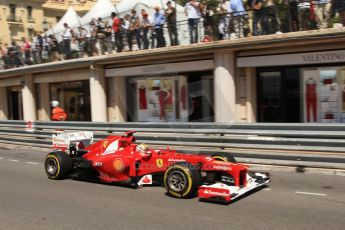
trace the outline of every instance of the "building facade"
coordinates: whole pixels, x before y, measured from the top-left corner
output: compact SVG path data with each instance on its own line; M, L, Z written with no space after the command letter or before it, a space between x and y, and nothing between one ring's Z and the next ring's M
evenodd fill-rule
M72 6L81 18L84 15L93 7L97 0L25 0L21 1L7 0L0 0L0 28L1 26L0 35L0 42L5 45L6 43L9 44L13 41L21 41L22 37L33 38L36 32L41 33L47 30L51 27L54 26L65 13L70 6ZM119 0L112 0L114 4L119 2Z
M37 65L0 71L0 119L27 120L41 120L45 121L50 119L50 101L58 100L67 113L70 121L129 122L283 122L303 123L308 122L345 122L345 34L344 29L340 28L247 38L243 39L130 52Z

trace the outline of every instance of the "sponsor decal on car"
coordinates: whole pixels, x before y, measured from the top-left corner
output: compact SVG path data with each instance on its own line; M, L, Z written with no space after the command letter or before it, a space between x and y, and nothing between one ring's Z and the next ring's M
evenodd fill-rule
M152 175L150 174L143 176L138 183L139 186L142 185L148 184L152 184Z
M102 145L104 149L106 148L108 144L108 140L106 138L104 141L103 139Z
M102 166L104 164L101 162L95 162L94 161L93 166L98 167Z
M172 162L170 161L175 162L185 162L186 160L185 159L181 159L169 158L168 161Z
M219 170L223 170L227 171L231 170L231 167L222 165L213 165L213 168Z
M114 160L113 163L113 168L117 171L123 171L125 168L124 164L122 160L123 159L118 158Z
M163 166L163 159L159 158L157 159L156 160L156 164L158 168L162 168Z

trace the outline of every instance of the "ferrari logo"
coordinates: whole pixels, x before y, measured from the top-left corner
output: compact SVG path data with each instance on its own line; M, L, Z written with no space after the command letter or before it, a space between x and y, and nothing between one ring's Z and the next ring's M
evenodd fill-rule
M104 142L102 143L104 150L106 148L108 144L108 140L106 139L102 141Z
M156 164L158 168L162 168L163 166L163 160L159 158L157 159L156 160Z

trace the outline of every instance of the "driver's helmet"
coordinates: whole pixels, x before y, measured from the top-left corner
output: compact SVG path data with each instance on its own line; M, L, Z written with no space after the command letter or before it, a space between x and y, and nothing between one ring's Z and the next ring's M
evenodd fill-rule
M144 144L139 144L138 146L137 144L136 150L143 153L147 153L149 150L149 149L148 145Z

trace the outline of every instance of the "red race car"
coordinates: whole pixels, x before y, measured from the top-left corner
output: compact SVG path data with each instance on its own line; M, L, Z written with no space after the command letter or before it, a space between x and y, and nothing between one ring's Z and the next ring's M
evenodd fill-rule
M266 173L248 172L248 166L237 163L230 154L199 155L178 153L174 150L168 148L164 150L157 150L150 148L144 144L135 144L135 138L133 135L134 131L128 132L122 136L112 135L95 143L91 144L93 137L92 132L81 132L70 133L66 132L57 135L53 135L53 147L55 150L47 155L45 161L45 169L49 178L57 180L70 177L81 178L86 177L89 179L94 178L103 182L112 183L125 183L135 187L140 187L144 185L163 184L169 196L180 198L185 198L192 197L197 195L200 199L222 201L229 202L252 190L269 183L269 175Z

